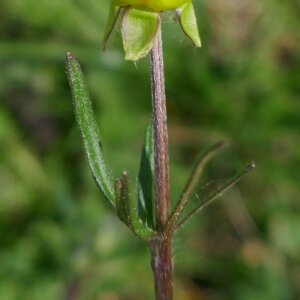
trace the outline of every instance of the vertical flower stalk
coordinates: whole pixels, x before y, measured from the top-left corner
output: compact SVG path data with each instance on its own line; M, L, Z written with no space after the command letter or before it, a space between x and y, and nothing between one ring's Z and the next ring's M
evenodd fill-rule
M154 277L154 281L155 291L156 300L173 300L173 289L172 256L172 250L171 246L172 236L161 234L156 237L150 240L149 244L151 252L151 264Z
M168 218L170 205L169 190L169 166L168 143L167 115L165 89L163 55L161 29L159 29L155 42L150 54L151 70L152 96L152 118L154 138L154 162L155 166L154 173L155 197L155 211L156 223L158 235L149 242L152 258L151 263L154 277L156 300L172 300L172 265L171 236L166 236L164 232L164 228Z
M164 69L162 43L161 32L160 28L154 46L150 53L151 71L152 95L152 117L154 137L154 151L155 173L155 196L156 222L158 231L162 231L169 214L169 170L168 139L167 118L166 101L165 90Z

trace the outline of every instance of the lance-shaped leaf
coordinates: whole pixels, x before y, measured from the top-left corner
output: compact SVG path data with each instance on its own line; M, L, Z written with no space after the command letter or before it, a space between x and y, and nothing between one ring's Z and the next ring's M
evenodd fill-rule
M193 216L197 213L199 212L219 198L225 193L229 190L237 183L246 175L256 167L254 162L253 162L248 165L241 171L238 173L232 178L224 185L207 197L207 199L198 205L193 209L176 225L176 229L180 228L182 226Z
M198 29L196 16L192 2L188 2L190 3L185 4L177 10L177 12L179 16L181 26L184 32L192 41L196 47L201 47L201 42Z
M158 13L145 11L131 8L127 8L125 12L122 22L122 34L123 42L125 53L125 59L135 61L140 59L147 55L148 53L153 47L160 25L160 17Z
M76 117L83 139L85 150L92 173L101 191L110 204L114 205L114 192L113 183L109 169L104 161L102 148L101 145L101 140L98 127L95 118L92 107L92 103L90 98L85 79L80 66L76 59L73 57L71 53L67 53L67 71L70 85L72 92L74 108Z
M203 153L198 160L186 184L179 200L175 207L170 215L166 225L166 231L174 232L178 219L180 218L187 203L197 184L205 166L226 144L226 143L222 141L217 143Z
M147 129L143 148L142 149L138 179L137 187L138 197L138 212L140 217L142 221L150 227L155 229L154 220L154 214L153 191L153 185L154 163L154 146L153 137L152 122L150 121Z
M110 8L109 16L108 19L103 40L102 46L103 50L106 50L107 44L110 37L115 27L118 20L118 18L121 12L121 7L118 7L112 4Z
M155 233L152 229L145 225L143 223L140 219L137 212L137 208L136 201L132 197L130 193L129 184L129 178L127 172L123 172L122 177L116 181L115 187L116 197L116 201L117 213L120 219L133 231L135 235L142 239L148 239L152 237Z

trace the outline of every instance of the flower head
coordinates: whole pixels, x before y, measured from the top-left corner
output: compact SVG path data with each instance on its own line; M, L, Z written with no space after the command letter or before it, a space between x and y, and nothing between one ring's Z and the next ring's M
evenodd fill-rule
M169 10L176 10L181 27L186 36L190 38L196 47L201 47L201 42L199 36L196 18L193 5L191 0L112 0L106 31L103 43L103 49L106 49L107 43L110 36L117 23L119 17L122 15L121 28L123 44L127 60L137 60L147 55L153 46L161 25L162 12Z

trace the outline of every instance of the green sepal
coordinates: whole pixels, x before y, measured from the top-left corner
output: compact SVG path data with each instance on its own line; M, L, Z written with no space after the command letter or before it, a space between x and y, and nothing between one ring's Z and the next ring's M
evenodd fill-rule
M99 131L92 108L92 104L84 76L80 66L76 59L73 57L71 53L67 53L67 62L66 66L70 85L72 92L76 118L80 129L84 144L85 150L91 171L96 182L100 190L109 203L114 206L115 201L114 194L113 181L111 177L111 173L107 165L105 164Z
M184 32L192 41L196 47L201 47L201 42L198 29L196 16L192 2L190 2L177 9L177 12L179 16L181 26Z
M125 59L135 61L140 59L147 55L153 47L157 35L160 27L160 17L158 13L145 11L140 10L131 8L127 8L123 17L121 29L122 32L123 44L125 52Z
M154 146L153 135L152 122L150 121L147 129L144 144L142 149L138 179L137 185L138 201L138 212L140 217L142 221L150 227L155 229L154 220L154 206L153 199L154 161Z
M105 31L105 33L102 44L102 49L105 50L106 50L108 41L115 27L118 20L119 16L121 12L121 7L116 6L112 4L110 7L109 15Z
M137 208L136 201L132 198L129 187L129 178L127 172L123 172L122 177L116 181L115 187L116 199L117 213L120 219L132 230L135 235L144 240L151 238L155 233L155 232L141 221L137 213Z

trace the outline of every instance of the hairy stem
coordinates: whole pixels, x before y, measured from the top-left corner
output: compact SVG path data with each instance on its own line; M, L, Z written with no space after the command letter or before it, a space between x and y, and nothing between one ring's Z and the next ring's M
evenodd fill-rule
M152 114L154 138L154 150L155 172L155 196L156 222L158 231L162 231L169 214L169 190L168 151L168 137L167 124L166 101L165 90L164 71L163 56L161 31L159 31L155 44L151 52L151 71L152 93Z
M173 289L172 266L172 261L171 240L171 236L167 237L162 235L154 238L149 241L149 245L151 252L151 264L154 276L155 292L156 300L173 300Z
M165 236L163 232L169 213L170 202L169 195L168 141L167 120L166 103L164 73L163 54L162 44L161 29L160 29L150 56L151 60L152 103L152 114L154 138L155 184L155 208L156 224L158 233L155 238L151 239L149 243L152 259L152 268L154 276L155 290L156 300L173 300L172 264L171 236Z

